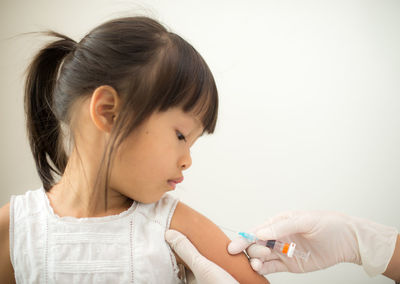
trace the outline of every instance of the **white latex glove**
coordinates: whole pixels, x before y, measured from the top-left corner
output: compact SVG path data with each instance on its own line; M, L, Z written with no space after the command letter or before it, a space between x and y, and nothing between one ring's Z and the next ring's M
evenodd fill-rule
M165 236L166 241L169 243L172 248L179 256L189 267L194 274L195 280L190 277L189 279L189 283L207 284L217 284L222 283L233 284L237 284L239 283L228 273L220 267L203 256L198 251L194 246L187 238L186 236L175 230L167 230Z
M312 252L307 262L297 258L290 258L266 247L256 244L251 244L241 237L234 240L228 245L228 251L233 255L247 248L252 268L261 274L266 274L285 271L298 273L307 272L323 269L342 262L348 262L362 265L368 275L374 276L384 272L394 252L398 232L396 228L386 226L363 219L349 216L337 212L315 211L292 211L275 216L262 225L250 231L262 240L278 240L296 243L296 249Z

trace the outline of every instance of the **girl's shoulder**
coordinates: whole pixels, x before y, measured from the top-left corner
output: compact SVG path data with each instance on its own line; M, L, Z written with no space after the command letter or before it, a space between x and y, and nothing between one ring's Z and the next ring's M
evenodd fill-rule
M45 206L45 192L42 186L41 188L33 189L29 190L21 194L11 196L10 206L11 214L11 223L15 224L28 217L31 217L39 213L44 212Z
M5 249L5 244L9 242L9 233L10 213L10 203L7 203L7 204L0 208L0 251L4 252L7 250L9 256L9 249ZM0 258L0 262L4 261L2 260L4 259ZM0 265L1 268L3 266L1 265Z
M0 208L0 240L2 240L7 237L7 238L9 237L8 233L9 229L9 225L10 209L10 203L7 203L7 204Z
M14 273L10 258L9 239L9 231L10 209L10 203L7 204L0 208L0 250L2 253L0 257L0 279L4 280L6 284L7 283L15 283Z
M139 203L136 209L136 212L142 215L146 216L147 219L154 220L168 227L172 217L172 216L179 201L179 199L167 193L168 194L164 194L162 198L156 202L147 204L143 203Z

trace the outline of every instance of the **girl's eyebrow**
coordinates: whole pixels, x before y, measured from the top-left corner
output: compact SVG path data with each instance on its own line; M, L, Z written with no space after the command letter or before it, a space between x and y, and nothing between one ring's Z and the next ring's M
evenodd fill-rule
M191 115L190 116L195 123L197 125L201 125L200 121L195 117L196 116Z
M201 123L197 118L192 115L190 115L193 120L198 127L201 128ZM202 136L203 136L204 132L204 128L200 135L198 135L196 139L197 139Z
M193 130L194 130L198 128L202 129L202 124L194 115L190 114L186 114L187 117L191 117L190 118L193 122L194 125L198 127L194 127ZM204 132L204 128L203 131L197 136L195 140L196 140L200 137L203 136Z

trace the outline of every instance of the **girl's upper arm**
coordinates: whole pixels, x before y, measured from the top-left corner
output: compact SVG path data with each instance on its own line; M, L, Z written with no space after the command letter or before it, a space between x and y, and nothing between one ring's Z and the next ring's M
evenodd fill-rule
M0 209L0 279L6 283L15 283L14 272L11 262L10 258L9 235L9 209L10 207L8 203L1 208Z
M243 252L236 255L230 255L227 250L230 239L212 222L207 218L183 203L179 202L176 208L170 224L170 228L178 231L184 234L189 239L202 255L221 267L241 283L269 283L267 279L256 272L252 269L246 256Z

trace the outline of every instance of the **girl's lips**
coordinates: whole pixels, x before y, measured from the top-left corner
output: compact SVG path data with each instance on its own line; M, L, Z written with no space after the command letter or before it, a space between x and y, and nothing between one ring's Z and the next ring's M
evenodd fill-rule
M169 183L170 181L175 183L176 184L177 184L182 182L184 178L183 177L176 179L172 180L168 180Z
M168 184L173 188L171 189L175 189L176 185L177 184L182 182L184 178L182 177L174 180L168 180Z

